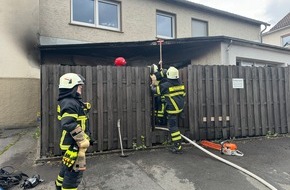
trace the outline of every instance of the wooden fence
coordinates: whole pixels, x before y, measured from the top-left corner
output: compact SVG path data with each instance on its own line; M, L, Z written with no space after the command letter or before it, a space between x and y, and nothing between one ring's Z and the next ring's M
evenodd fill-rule
M222 139L258 136L277 133L288 133L290 129L289 92L289 67L259 67L255 68L249 67L225 66L200 66L191 65L180 70L181 80L185 83L187 95L183 119L180 119L180 128L183 134L195 140L208 139ZM41 152L42 156L60 155L59 140L61 133L56 111L58 92L58 80L61 75L68 72L76 72L86 77L86 84L83 89L83 100L90 102L93 106L89 113L91 130L93 137L96 141L94 147L89 149L90 152L120 149L117 130L117 120L121 119L121 129L124 148L132 148L134 144L150 146L166 141L168 134L162 131L151 131L151 98L149 86L149 69L145 67L78 66L42 65L41 71L42 93ZM233 88L234 86L244 84L244 88Z

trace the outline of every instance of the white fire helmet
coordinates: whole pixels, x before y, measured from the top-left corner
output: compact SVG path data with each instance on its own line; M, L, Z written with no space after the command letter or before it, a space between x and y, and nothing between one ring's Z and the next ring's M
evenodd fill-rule
M166 73L168 79L178 79L179 77L179 73L178 69L177 69L174 67L169 67L169 68Z
M67 73L63 75L62 75L59 80L59 88L62 89L71 89L75 86L77 85L81 85L84 84L84 78L80 75L73 73Z
M158 66L155 64L150 65L152 66L148 66L150 70L150 74L154 74L154 73L158 72Z

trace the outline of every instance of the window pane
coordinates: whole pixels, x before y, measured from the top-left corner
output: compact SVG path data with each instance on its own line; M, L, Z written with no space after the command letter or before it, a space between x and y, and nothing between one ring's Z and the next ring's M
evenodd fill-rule
M94 24L94 0L73 0L73 21L83 22L87 23Z
M286 37L282 37L282 40L283 46L290 45L290 36L284 36ZM286 44L287 43L289 44Z
M99 18L99 25L116 28L119 28L118 19L118 6L119 5L106 2L101 2L100 0L98 4Z
M192 37L197 37L208 36L207 31L208 31L207 26L207 22L200 21L196 20L192 20Z
M173 37L173 22L174 24L173 17L171 16L163 15L157 14L157 36L160 36Z

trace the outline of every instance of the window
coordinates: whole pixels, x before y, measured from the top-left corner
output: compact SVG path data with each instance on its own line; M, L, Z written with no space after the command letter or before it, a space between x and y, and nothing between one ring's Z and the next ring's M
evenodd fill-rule
M106 0L70 0L72 1L71 6L72 4L72 11L71 15L72 23L90 26L108 29L112 30L116 30L120 31L120 3L115 2Z
M72 7L72 20L77 22L81 22L89 24L94 24L94 1L90 0L73 0Z
M204 21L193 19L192 20L192 37L201 37L208 36L208 23Z
M236 63L237 66L241 66L258 67L282 67L283 65L283 63L273 62L265 61L261 60L257 60L245 58L237 58Z
M282 39L282 46L285 47L290 46L290 35L286 36L283 36Z
M157 37L164 38L174 38L175 36L175 17L174 15L158 12L157 11L156 19Z

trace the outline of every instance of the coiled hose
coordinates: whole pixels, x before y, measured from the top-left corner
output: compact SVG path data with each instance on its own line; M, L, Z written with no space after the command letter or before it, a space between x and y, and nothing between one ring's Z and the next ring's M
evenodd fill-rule
M249 171L237 165L214 154L200 146L195 142L191 140L185 136L181 134L181 137L197 148L209 155L224 163L233 167L241 171L257 180L267 187L272 190L277 190L277 188L276 188L267 182L263 179ZM155 129L167 131L169 131L169 129L161 127L155 127Z

